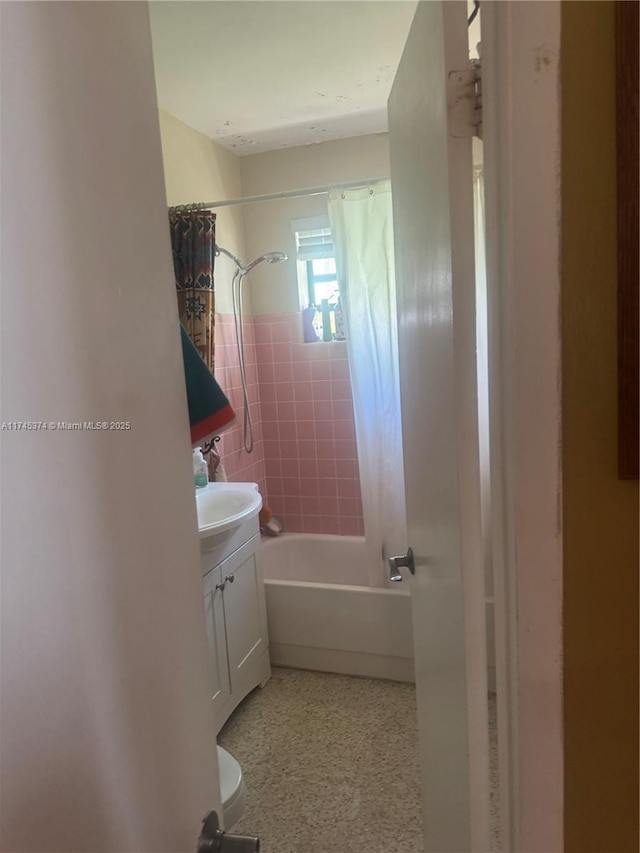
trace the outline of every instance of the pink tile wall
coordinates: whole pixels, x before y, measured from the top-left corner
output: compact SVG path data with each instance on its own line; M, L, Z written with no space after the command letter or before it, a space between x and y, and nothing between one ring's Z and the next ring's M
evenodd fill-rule
M364 531L351 391L345 342L301 344L301 320L298 314L257 315L253 318L259 383L268 500L274 514L283 517L287 531L363 535Z
M231 315L216 315L216 377L239 415L237 425L224 433L219 446L229 480L257 481L274 514L283 520L287 531L364 535L351 388L345 342L301 344L301 322L298 313L248 316L245 321L245 345L250 404L254 420L255 450L249 457L242 448L242 396L233 322Z

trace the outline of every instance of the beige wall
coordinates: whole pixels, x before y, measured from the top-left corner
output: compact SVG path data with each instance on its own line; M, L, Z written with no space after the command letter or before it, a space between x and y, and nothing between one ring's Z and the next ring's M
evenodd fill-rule
M562 261L564 552L565 829L566 853L624 853L638 850L638 484L617 479L616 364L616 270L614 4L601 2L564 2L562 10L562 226L563 238Z
M246 196L279 192L295 189L389 176L388 134L375 134L313 145L278 150L240 158L242 194ZM327 213L327 195L322 195L252 204L244 207L245 234L248 257L253 258L270 251L283 251L290 257L287 262L275 265L262 264L253 271L247 281L251 289L251 301L254 313L263 314L299 311L295 256L295 242L290 224L293 219L315 216Z
M215 142L164 111L159 110L167 200L169 206L203 201L214 201L235 198L242 196L239 160L236 156ZM243 206L217 209L216 230L217 242L242 260L247 258L244 237ZM222 255L216 262L216 311L223 313L231 312L231 295L230 284L235 265Z

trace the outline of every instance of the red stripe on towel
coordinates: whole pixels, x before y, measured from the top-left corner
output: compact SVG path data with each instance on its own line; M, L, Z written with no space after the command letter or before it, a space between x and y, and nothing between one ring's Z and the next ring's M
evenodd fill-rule
M205 419L195 424L191 428L191 439L192 445L200 444L209 436L213 433L217 432L227 426L235 420L235 412L228 403L225 407L217 411Z

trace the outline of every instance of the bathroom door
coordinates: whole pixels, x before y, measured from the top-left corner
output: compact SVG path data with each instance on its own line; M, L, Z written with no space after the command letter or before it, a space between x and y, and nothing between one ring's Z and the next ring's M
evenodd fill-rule
M478 452L475 332L474 255L471 139L451 136L447 103L452 96L447 72L468 68L466 2L420 2L389 99L389 117L398 310L398 327L408 540L414 554L415 574L404 578L411 585L426 853L488 850L489 800L486 652Z

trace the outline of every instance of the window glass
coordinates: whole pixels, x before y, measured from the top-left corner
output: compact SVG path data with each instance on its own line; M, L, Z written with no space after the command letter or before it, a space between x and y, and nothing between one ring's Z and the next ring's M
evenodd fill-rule
M318 217L311 219L294 221L292 225L296 240L298 284L305 342L345 340L344 324L340 299L340 291L331 231L328 217Z

